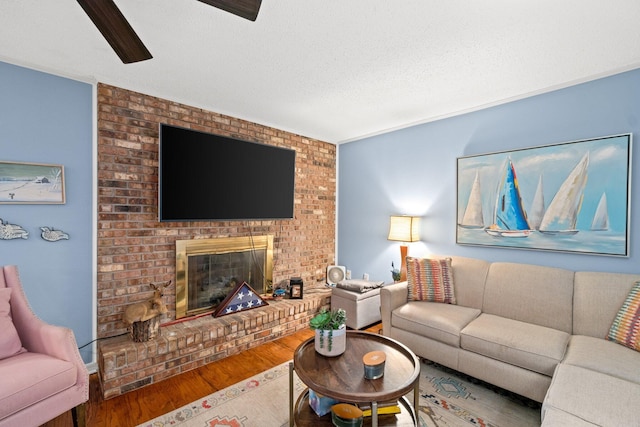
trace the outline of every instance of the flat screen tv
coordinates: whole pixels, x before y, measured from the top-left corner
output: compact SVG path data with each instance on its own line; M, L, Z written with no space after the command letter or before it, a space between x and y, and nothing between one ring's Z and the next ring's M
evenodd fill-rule
M294 215L295 150L250 142L184 128L161 124L159 147L159 221L247 220L252 219L291 219Z

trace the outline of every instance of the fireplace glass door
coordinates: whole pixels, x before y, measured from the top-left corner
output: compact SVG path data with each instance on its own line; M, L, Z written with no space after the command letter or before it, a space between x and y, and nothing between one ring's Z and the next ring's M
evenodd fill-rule
M272 278L273 240L272 236L259 236L255 237L242 237L211 239L181 240L176 241L176 319L214 310L237 285L246 282L259 294L272 293Z
M215 309L234 288L238 284L245 282L251 286L257 293L261 294L265 293L264 280L265 250L236 252L221 254L193 255L188 258L188 276L189 280L188 289L188 312L203 309Z

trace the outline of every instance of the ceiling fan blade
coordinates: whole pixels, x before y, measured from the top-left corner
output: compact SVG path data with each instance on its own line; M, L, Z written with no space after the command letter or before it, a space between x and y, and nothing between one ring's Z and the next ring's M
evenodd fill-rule
M125 64L151 59L152 56L116 5L113 0L77 0L86 13L116 53Z
M199 0L199 1L223 10L252 21L256 20L261 4L261 0Z

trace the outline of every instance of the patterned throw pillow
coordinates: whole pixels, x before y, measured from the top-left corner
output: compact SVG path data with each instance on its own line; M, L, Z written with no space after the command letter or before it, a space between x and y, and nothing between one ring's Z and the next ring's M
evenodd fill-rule
M617 343L640 352L640 282L636 282L617 314L610 329L606 339Z
M439 259L428 259L407 257L408 300L424 301L456 304L453 277L451 263L451 258Z

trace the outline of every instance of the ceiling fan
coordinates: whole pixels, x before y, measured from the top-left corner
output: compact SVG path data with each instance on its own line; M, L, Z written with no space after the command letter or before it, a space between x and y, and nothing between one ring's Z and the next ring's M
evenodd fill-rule
M147 60L152 58L151 54L142 42L117 6L113 0L77 0L86 13L116 53L125 64ZM262 0L198 0L204 3L249 20L255 21L257 17Z

